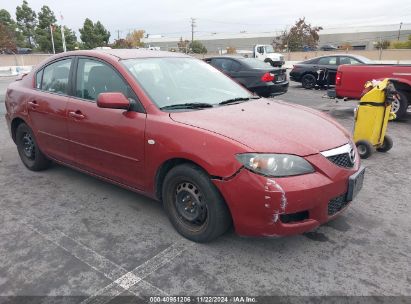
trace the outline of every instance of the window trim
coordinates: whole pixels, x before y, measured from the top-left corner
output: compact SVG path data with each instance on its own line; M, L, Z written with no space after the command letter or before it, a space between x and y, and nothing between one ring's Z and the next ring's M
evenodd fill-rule
M71 93L71 80L73 68L73 64L75 60L75 56L63 56L65 57L60 57L48 62L44 65L39 68L35 71L35 84L34 89L37 91L60 96L69 97ZM67 59L71 59L70 69L68 79L67 94L63 93L57 92L46 91L42 89L42 85L44 74L44 69L51 65L60 61L67 60ZM37 73L38 73L40 72L42 73L41 78L41 87L37 89Z
M75 57L75 65L73 69L73 72L71 80L71 87L70 98L93 103L96 104L96 101L76 96L75 93L77 89L77 75L79 60L81 59L85 59L97 61L107 65L113 69L115 73L119 76L130 89L134 94L136 98L135 103L135 108L128 111L132 111L140 113L146 114L146 111L140 100L134 90L130 84L117 69L110 63L102 59L91 56L80 55Z

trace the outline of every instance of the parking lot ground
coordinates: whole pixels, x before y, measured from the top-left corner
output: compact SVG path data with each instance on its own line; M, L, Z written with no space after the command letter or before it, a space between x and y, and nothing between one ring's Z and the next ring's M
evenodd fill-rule
M282 238L243 238L231 231L214 242L207 244L196 244L184 239L175 232L162 209L161 204L145 197L59 165L53 165L51 169L41 172L30 172L21 163L14 144L9 136L4 117L4 89L10 80L0 79L0 202L0 296L26 295L79 296L78 302L94 295L105 295L111 297L130 294L159 296L164 295L290 295L411 296L411 189L410 185L411 115L405 121L390 123L388 132L394 138L394 148L388 153L376 153L363 163L367 168L363 190L339 218L306 234ZM353 125L353 102L339 103L322 98L326 91L307 91L292 83L287 94L275 98L316 108L327 112L351 131Z

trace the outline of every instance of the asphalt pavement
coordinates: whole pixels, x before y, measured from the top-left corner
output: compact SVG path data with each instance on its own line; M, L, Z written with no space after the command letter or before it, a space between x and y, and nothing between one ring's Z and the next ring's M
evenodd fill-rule
M144 295L148 296L177 295L226 295L371 296L407 296L406 301L411 298L411 228L410 185L411 117L402 122L389 123L389 134L394 138L394 147L389 153L377 153L363 163L367 168L364 188L350 206L340 217L310 233L285 238L243 238L231 231L212 243L199 245L186 240L175 232L158 202L62 166L54 165L48 171L30 172L22 164L7 129L4 117L4 101L5 87L12 79L0 78L0 296L82 296L72 302L80 302L94 295L106 295L105 302L118 295ZM293 83L287 94L275 98L312 107L329 113L349 130L353 128L353 110L355 102L335 102L323 97L327 91L308 91Z

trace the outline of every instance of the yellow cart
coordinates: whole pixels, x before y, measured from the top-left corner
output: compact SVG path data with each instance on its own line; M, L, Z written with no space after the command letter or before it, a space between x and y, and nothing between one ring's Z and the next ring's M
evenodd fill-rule
M380 152L387 152L393 147L393 141L386 133L388 122L390 120L395 119L395 114L391 112L391 106L393 99L397 95L393 82L389 79L384 79L383 81L377 82L367 82L365 85L365 90L366 92L361 99L355 115L354 140L356 144L358 152L361 158L367 158L373 153L375 149Z

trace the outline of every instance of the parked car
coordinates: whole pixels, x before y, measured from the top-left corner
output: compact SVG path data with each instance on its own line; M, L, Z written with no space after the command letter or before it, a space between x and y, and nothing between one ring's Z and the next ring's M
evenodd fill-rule
M313 89L317 85L324 86L328 84L333 85L335 84L335 76L338 66L344 64L368 64L373 62L365 57L356 55L342 54L317 57L294 65L292 70L290 73L290 79L296 82L300 82L305 89ZM328 77L324 77L324 73L320 71L327 71Z
M350 134L329 116L304 107L260 98L255 96L224 74L202 61L183 54L158 51L113 49L67 52L52 56L29 73L22 76L8 87L6 95L6 121L22 162L29 169L35 171L46 169L52 160L161 201L171 222L178 232L192 241L205 242L214 239L225 232L233 224L238 234L256 236L290 235L311 230L337 216L361 189L364 172Z
M229 76L249 90L261 96L266 97L283 94L287 92L288 88L288 82L286 73L286 69L276 68L273 67L268 64L253 58L236 57L230 56L232 57L223 56L225 57L213 57L204 59L205 61Z
M320 48L320 50L325 51L333 51L338 49L339 48L331 44L324 44L326 45L322 45Z
M391 78L397 92L394 97L391 110L395 113L398 119L404 117L411 102L411 65L385 64L384 65L380 64L376 65L369 64L367 65L343 65L338 68L336 79L335 90L328 90L328 95L331 97L355 99L360 99L364 90L364 86L367 81L377 80L381 80L385 78Z

